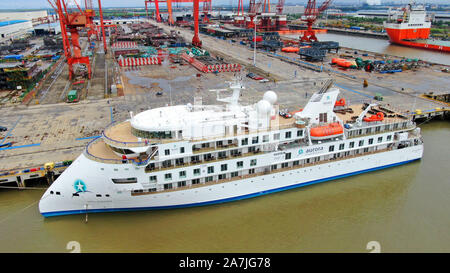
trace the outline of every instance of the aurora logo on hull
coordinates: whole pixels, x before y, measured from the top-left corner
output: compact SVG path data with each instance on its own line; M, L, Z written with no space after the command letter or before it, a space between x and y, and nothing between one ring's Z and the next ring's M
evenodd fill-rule
M77 180L76 180L74 184L74 188L76 192L86 192L87 188L85 183L80 179L79 179Z

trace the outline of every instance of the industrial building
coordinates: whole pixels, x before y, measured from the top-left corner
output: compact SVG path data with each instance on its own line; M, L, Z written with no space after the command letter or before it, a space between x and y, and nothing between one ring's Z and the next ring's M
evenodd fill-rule
M48 19L48 14L46 10L40 10L36 11L16 12L0 12L0 22L5 21L21 20L25 20L30 21L33 25L43 23L47 21Z
M8 40L20 38L20 37L33 30L33 26L31 21L27 20L10 20L8 21L0 21L0 42L3 42Z

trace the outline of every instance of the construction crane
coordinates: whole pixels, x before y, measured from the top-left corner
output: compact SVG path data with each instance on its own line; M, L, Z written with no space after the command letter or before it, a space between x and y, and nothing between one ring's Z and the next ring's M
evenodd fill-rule
M324 1L320 7L316 9L316 0L309 0L303 16L302 15L301 20L306 22L307 24L307 29L304 33L302 37L300 39L304 42L311 42L316 41L318 40L312 28L313 24L315 23L317 19L319 14L328 8L332 1L333 0L328 0Z
M283 12L283 11L285 0L279 0L277 6L276 5L277 14L281 15Z
M203 2L203 12L204 16L203 19L203 23L209 23L209 19L208 15L211 11L211 0L208 0ZM243 0L239 0L241 1Z

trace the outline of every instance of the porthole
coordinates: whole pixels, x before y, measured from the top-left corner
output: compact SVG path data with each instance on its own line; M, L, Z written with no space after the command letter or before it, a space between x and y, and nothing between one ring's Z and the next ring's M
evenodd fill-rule
M108 194L104 195L107 197L110 197L110 195Z
M50 191L50 194L54 194L54 192L52 191Z
M102 197L102 195L101 194L97 194L96 197Z
M56 195L60 195L60 192L56 192Z

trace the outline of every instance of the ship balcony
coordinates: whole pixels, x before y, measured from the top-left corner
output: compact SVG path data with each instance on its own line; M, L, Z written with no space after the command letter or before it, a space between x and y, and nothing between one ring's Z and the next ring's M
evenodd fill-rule
M133 158L129 158L125 159L117 155L109 146L105 139L100 137L95 139L88 143L85 149L84 154L89 159L99 162L109 164L124 164L131 163L137 166L144 166L148 164L150 160L155 158L156 150L150 155L143 153L143 157Z

